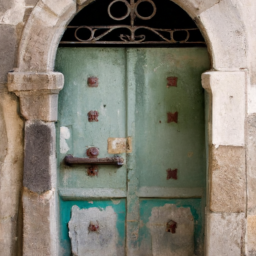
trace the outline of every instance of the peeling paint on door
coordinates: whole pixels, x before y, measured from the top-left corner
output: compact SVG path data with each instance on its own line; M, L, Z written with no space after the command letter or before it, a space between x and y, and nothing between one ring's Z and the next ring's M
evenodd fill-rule
M152 239L152 256L194 256L194 219L192 214L189 208L178 207L172 204L167 204L162 207L154 207L151 212L151 215L147 224L147 226L150 230L151 235ZM166 232L166 223L171 220L175 221L177 224L176 233Z
M66 141L66 140L70 139L70 131L68 127L63 127L65 126L61 127L60 128L60 153L65 154L70 150L70 149Z
M77 206L72 206L72 216L70 221L68 225L69 227L69 235L71 240L72 250L73 256L96 256L100 255L109 256L119 256L117 250L118 236L118 232L116 227L117 217L115 212L113 208L109 206L104 210L100 211L97 207L86 209L81 209ZM90 223L96 223L99 227L96 233L89 230L89 226L93 224Z
M130 137L126 138L108 138L108 153L111 154L131 153L132 153L132 138Z

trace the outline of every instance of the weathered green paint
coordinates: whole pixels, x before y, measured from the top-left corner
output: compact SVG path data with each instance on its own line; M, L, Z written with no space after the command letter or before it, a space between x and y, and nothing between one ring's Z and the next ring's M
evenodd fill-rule
M134 49L116 48L59 48L56 63L56 70L62 72L65 76L65 85L59 96L59 120L57 124L57 137L59 138L60 127L66 127L71 132L66 141L69 151L58 152L58 162L59 170L58 177L59 191L61 198L69 201L61 201L60 208L61 214L66 216L66 222L70 216L70 208L64 208L65 203L73 205L85 204L92 199L105 200L104 204L111 204L110 198L123 198L126 203L126 221L126 241L127 255L140 255L140 240L146 235L148 231L140 227L141 221L145 222L151 208L168 203L190 208L196 224L195 235L195 249L202 252L206 178L205 117L204 108L204 92L201 85L201 74L208 69L210 65L207 50L203 48L161 48ZM121 155L126 161L125 165L119 169L111 167L99 167L99 177L89 178L84 167L72 168L65 166L62 161L66 153L85 158L86 147L95 146L100 148L100 157L110 156L107 151L107 138L112 137L121 138L131 136L133 143L133 153ZM91 110L99 110L99 122L88 123L87 113ZM91 76L99 77L99 88L88 88L86 79ZM178 168L178 180L166 180L166 170ZM178 123L167 123L167 112L179 112ZM167 88L167 76L178 76L178 86ZM67 237L68 228L63 228L64 223L61 219L61 237ZM62 239L62 246L69 249L69 240ZM144 207L149 209L147 214L143 211ZM124 233L119 232L121 240Z
M59 156L59 163L67 153L79 157L86 157L86 149L91 146L99 147L100 151L99 157L105 157L110 156L107 152L107 141L109 137L126 137L126 111L125 104L126 100L125 83L125 49L93 49L87 50L83 49L61 48L58 52L56 63L56 69L61 71L65 76L65 86L64 90L60 92L58 127L69 127L71 137L66 141L70 146L70 150ZM60 187L71 188L113 188L126 190L126 167L118 168L104 167L100 167L100 173L98 178L92 179L85 174L85 168L69 168L61 163L61 170L59 174ZM99 88L89 88L87 84L87 79L91 76L97 76L99 79ZM88 118L87 113L92 110L97 110L99 113L99 122L88 122ZM121 157L125 158L125 154Z

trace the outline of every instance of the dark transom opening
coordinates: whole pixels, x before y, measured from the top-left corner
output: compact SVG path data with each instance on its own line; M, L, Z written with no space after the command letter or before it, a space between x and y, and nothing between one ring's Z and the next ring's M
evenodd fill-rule
M196 46L205 47L206 45L203 37L196 25L194 20L181 8L177 5L169 0L140 0L134 3L134 0L98 0L93 2L79 12L69 24L61 40L60 47L71 47L78 46L87 47L107 45L107 46L122 47L126 46L133 47L150 47L154 46L161 47L192 47Z

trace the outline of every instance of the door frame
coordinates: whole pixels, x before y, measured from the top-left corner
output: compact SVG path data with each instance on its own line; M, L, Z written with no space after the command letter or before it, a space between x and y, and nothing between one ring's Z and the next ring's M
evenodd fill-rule
M194 7L194 0L172 0L184 9L197 23L206 40L212 61L212 70L202 74L202 85L210 95L208 129L209 146L206 219L206 256L213 256L223 254L232 247L234 256L245 250L246 216L246 171L245 148L245 96L247 81L247 70L243 69L246 65L246 36L242 19L234 19L230 17L240 17L237 8L219 8L223 3L209 4L202 9ZM18 52L18 67L8 74L8 90L15 93L20 99L20 107L21 113L25 120L24 166L23 189L22 195L23 207L23 255L59 255L58 240L58 206L56 180L57 169L56 164L56 132L54 123L57 119L58 94L64 84L64 76L60 73L54 72L55 57L60 39L67 25L77 12L88 5L93 0L77 0L77 3L72 0L40 0L32 12L23 32ZM234 235L230 238L226 238L230 233ZM236 38L229 38L231 33Z

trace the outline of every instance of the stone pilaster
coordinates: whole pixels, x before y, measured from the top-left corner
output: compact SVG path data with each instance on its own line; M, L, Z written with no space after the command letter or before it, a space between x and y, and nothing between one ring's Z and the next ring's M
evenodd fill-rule
M22 115L26 119L25 126L24 159L23 192L22 198L23 208L23 256L30 256L35 255L42 256L49 256L58 255L58 234L57 227L58 219L56 185L57 181L56 174L56 134L54 121L57 120L58 93L63 88L64 78L62 74L53 72L45 73L27 73L16 72L8 74L9 81L8 86L9 91L13 92L20 97L20 106Z
M209 197L206 215L207 228L206 255L211 256L221 255L222 256L239 256L244 255L245 251L246 217L246 166L245 143L245 93L246 77L244 72L207 72L202 75L202 82L203 86L211 96L212 108L211 130L209 148L209 185L208 190Z

